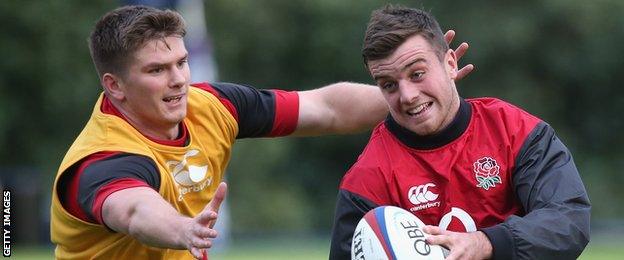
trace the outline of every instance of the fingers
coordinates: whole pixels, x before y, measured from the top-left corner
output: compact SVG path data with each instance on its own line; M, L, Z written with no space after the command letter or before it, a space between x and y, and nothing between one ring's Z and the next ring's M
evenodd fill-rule
M204 254L205 250L203 249L199 249L194 247L190 249L190 253L192 254L194 258L199 259L204 259Z
M212 247L212 241L209 239L202 239L197 237L192 239L191 244L193 247L194 248L208 248Z
M217 237L218 233L214 230L209 228L204 225L199 224L195 224L191 229L191 233L189 237L188 246L192 255L198 259L206 259L204 255L208 255L206 249L211 248L213 244L212 239Z
M462 79L469 74L474 70L474 66L473 64L469 64L465 66L458 71L457 70L457 74L455 78L455 81L461 80Z
M450 46L450 44L454 38L456 33L455 32L454 30L448 30L444 35L445 40Z
M429 234L426 239L426 242L433 245L442 245L448 248L448 246L450 243L450 237L447 235L448 231L442 229L436 226L431 226L427 225L423 229L425 233Z
M221 182L217 188L217 189L213 198L203 211L207 209L214 212L218 213L221 204L225 198L225 197L227 193L227 185L225 182ZM207 223L210 228L214 227L216 223L216 219L212 220Z
M193 256L197 259L208 260L208 251L204 249L192 248L190 251Z
M441 227L429 225L426 225L423 229L424 232L430 235L439 235L446 231L445 230L440 228Z
M469 47L468 43L464 42L462 42L457 48L455 51L456 56L457 60L460 60L464 55L467 51Z
M469 48L470 47L468 43L464 42L463 42L454 50L458 63L460 62L459 61L466 53ZM472 64L468 64L462 68L458 71L455 80L456 81L460 80L469 74L474 70L474 65ZM446 42L450 45L454 38L456 34L456 32L452 30L448 30L445 34L444 37Z
M215 222L218 216L219 215L215 212L210 210L208 210L205 208L201 213L194 218L194 221L199 224L204 226L208 226L211 222Z
M216 238L218 234L218 233L216 230L212 229L200 224L201 225L195 225L192 230L194 236L196 236L200 238Z
M208 254L206 249L212 247L212 243L211 239L216 238L218 234L217 231L212 229L212 228L216 222L218 216L218 212L221 204L225 198L227 191L227 185L225 182L221 182L217 188L213 198L210 202L193 220L193 225L190 230L190 239L188 241L189 250L196 259L208 259Z
M472 64L468 64L462 68L458 71L455 80L460 80L470 73L474 70L474 65ZM456 57L458 61L464 56L467 51L469 47L468 43L462 42L455 51Z
M221 182L217 188L217 189L213 198L208 205L208 208L213 211L218 213L221 204L225 198L227 191L227 185L225 182Z

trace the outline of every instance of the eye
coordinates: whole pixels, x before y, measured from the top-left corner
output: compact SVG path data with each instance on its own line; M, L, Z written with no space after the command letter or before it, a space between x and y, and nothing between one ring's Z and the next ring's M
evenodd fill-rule
M178 66L181 67L188 63L188 59L186 58L183 59L178 62Z
M155 68L148 70L148 73L153 74L157 74L162 72L165 70L161 67L156 67L158 68Z
M416 81L421 80L425 73L424 71L416 71L411 74L410 78L412 81Z
M391 92L395 90L397 88L397 84L396 82L388 81L387 82L383 82L379 83L378 84L382 90L383 91Z

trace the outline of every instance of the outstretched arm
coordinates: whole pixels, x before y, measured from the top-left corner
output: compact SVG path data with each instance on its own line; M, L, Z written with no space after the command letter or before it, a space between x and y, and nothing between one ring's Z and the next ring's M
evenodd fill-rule
M181 215L153 189L145 187L130 188L114 192L105 199L103 206L102 215L104 223L114 231L130 235L146 245L163 248L180 249L187 249L198 259L202 258L204 250L212 246L212 239L217 236L217 232L212 229L217 218L218 209L225 196L227 188L226 183L221 183L218 188L212 201L196 216L192 218Z

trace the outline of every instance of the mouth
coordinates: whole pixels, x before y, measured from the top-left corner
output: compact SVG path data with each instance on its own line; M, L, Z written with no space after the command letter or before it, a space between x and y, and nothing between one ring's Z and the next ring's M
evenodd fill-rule
M179 95L171 96L163 98L162 100L167 103L172 103L170 104L176 103L180 101L184 95L185 94L181 94Z
M432 106L433 102L426 102L414 108L407 110L406 113L410 116L415 117L420 115L427 111L431 106Z

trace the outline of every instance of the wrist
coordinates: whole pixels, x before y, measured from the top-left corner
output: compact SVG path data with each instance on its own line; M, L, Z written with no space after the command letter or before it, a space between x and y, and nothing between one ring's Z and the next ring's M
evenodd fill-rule
M481 231L478 231L474 233L476 233L478 237L479 245L480 248L483 255L483 259L491 259L493 255L493 247L489 239L485 233Z

